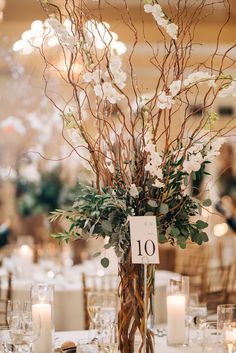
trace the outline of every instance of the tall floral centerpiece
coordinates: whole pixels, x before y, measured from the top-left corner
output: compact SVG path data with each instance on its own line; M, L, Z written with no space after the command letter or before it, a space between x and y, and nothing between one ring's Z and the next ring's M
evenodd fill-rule
M228 72L234 63L230 58L232 47L222 54L220 46L220 35L229 20L230 12L227 1L205 1L193 2L192 0L163 2L154 0L137 1L138 5L134 10L127 0L110 0L86 1L65 0L61 2L41 0L41 4L48 14L48 18L41 26L41 42L40 51L46 63L44 73L45 93L60 111L64 124L63 135L84 165L93 175L93 183L89 186L81 185L74 203L68 210L55 210L51 220L62 217L66 218L71 226L63 233L54 236L64 240L93 237L107 238L105 249L113 247L119 259L120 290L121 306L119 314L119 348L122 353L133 353L137 332L140 339L138 351L142 352L145 337L148 353L154 353L152 332L144 330L144 294L142 265L132 264L129 222L129 216L155 216L159 242L165 242L185 248L188 240L200 245L209 240L205 229L208 225L200 217L202 208L206 208L211 204L207 196L202 200L191 197L188 190L191 178L198 178L207 173L206 167L218 153L224 139L234 124L230 120L224 127L217 122L217 114L211 109L217 98L236 94L236 82ZM201 22L213 13L218 8L225 13L225 20L216 39L216 47L212 54L200 62L196 55L199 43L194 45L194 39ZM122 32L126 33L129 43L122 43L112 25L108 24L109 17L115 19ZM147 295L149 299L153 293L154 271L153 265L148 265ZM151 79L145 81L145 75L138 67L137 54L143 52L143 62L146 71L152 71ZM58 44L60 64L52 56L48 46L52 40ZM102 257L102 265L109 266L108 258ZM31 32L31 39L35 47L36 34ZM49 84L53 77L54 85Z

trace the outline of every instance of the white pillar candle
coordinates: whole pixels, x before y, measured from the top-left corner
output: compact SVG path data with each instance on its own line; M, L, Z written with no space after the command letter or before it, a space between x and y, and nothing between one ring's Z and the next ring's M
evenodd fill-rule
M23 245L17 250L16 255L16 262L19 268L20 273L22 277L28 278L31 276L32 272L33 255L33 251L27 244Z
M33 347L33 352L36 353L51 353L52 351L53 344L52 339L52 314L51 305L49 304L39 303L41 304L33 304L32 307L32 311L33 325L37 331L37 326L38 328L40 324L40 335L38 339L34 342Z
M22 245L19 249L18 254L26 261L24 262L31 263L33 262L33 252L31 248L27 245Z
M185 338L186 334L185 329L185 296L183 295L170 295L168 296L167 297L167 340L168 344L177 346L179 345L183 345L185 342Z

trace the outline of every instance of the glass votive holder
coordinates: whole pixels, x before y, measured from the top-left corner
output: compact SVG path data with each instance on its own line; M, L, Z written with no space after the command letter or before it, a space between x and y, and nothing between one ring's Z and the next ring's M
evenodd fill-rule
M32 313L33 327L40 327L40 331L39 338L34 342L33 347L33 353L43 353L47 352L49 353L54 352L54 332L55 334L54 325L54 290L53 286L48 284L43 283L40 283L32 285L31 290Z
M219 340L218 332L217 327L217 323L216 321L212 322L206 322L204 325L203 344L203 346L202 353L223 353L223 345Z
M192 303L191 305L190 303L187 309L187 313L189 328L189 343L196 343L201 345L203 342L204 326L207 320L207 307L206 303L200 303L196 304Z
M217 308L217 321L218 329L221 330L222 330L225 324L236 324L236 304L225 304L221 305L218 305Z
M167 291L167 344L170 346L175 346L175 347L188 345L188 327L186 317L186 298L185 289L183 284L181 280L177 280L171 279L168 286Z
M223 339L224 353L235 353L236 351L236 323L227 323L223 325L223 333L222 335Z

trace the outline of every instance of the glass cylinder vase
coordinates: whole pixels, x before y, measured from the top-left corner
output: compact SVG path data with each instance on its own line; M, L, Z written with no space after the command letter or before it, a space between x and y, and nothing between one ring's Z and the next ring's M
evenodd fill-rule
M147 323L152 312L152 296L154 293L154 283L155 265L147 265L147 280L146 301L144 297L145 290L144 289L144 265L140 264L132 264L131 258L131 254L129 254L126 259L119 264L119 270L120 284L119 288L120 294L120 308L118 316L118 331L119 351L122 353L142 353L146 344L146 349L145 353L154 353L154 337L152 331L147 327ZM146 311L147 315L145 320L144 316L144 309L145 301L146 303Z
M47 352L50 353L54 352L54 335L55 331L54 326L54 290L53 286L48 284L42 283L38 283L31 286L31 292L32 312L33 326L36 327L40 326L40 333L38 339L34 342L33 347L33 353L43 353Z

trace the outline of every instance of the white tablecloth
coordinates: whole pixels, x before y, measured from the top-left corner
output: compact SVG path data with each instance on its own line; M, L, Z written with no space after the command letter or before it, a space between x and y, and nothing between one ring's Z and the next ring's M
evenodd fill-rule
M82 279L81 274L84 272L91 274L100 273L105 270L100 266L98 262L89 262L81 266L75 266L61 273L59 272L55 277L50 279L57 271L53 267L46 270L42 271L43 266L38 265L33 267L33 274L32 279L27 279L13 278L13 299L29 300L30 294L30 289L32 282L48 282L54 284L55 290L55 327L57 331L84 330L84 313L83 294ZM166 323L166 288L169 278L173 278L177 274L165 271L158 271L156 274L156 292L154 301L155 319L155 323Z
M55 344L56 342L56 347L60 347L63 342L68 341L72 341L76 343L78 342L81 343L85 343L90 342L94 335L92 332L86 331L75 331L71 332L56 332L55 338L56 336ZM177 347L171 347L167 346L166 341L166 337L162 337L164 338L157 338L155 342L155 352L158 353L202 353L202 347L196 345L194 346L181 347L175 348Z

